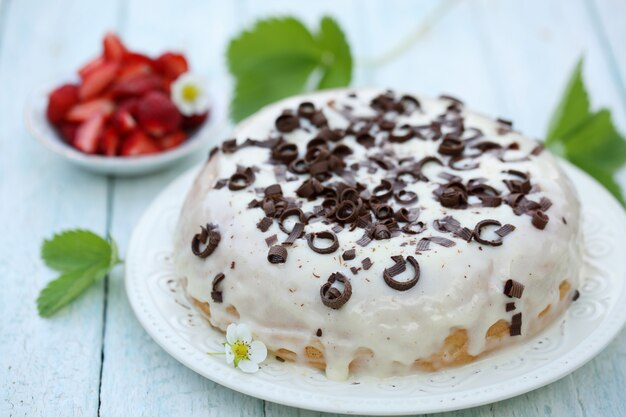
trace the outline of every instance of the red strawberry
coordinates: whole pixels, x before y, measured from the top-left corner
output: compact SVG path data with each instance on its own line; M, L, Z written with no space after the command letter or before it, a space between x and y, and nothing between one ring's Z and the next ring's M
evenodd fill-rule
M94 116L80 125L77 130L74 142L75 147L83 152L92 154L97 152L98 148L98 140L101 134L104 122L104 116L100 114Z
M79 91L81 100L87 100L96 97L108 87L114 79L119 68L119 64L111 61L96 69L85 77Z
M78 104L70 109L65 118L66 120L74 122L82 122L87 120L96 115L108 116L114 111L114 104L112 101L105 99L95 99L82 103Z
M103 132L100 144L100 150L104 155L109 156L114 156L118 154L120 142L120 137L117 131L112 127L107 127Z
M160 149L153 139L146 135L144 132L137 130L125 139L122 144L121 151L121 156L136 156L156 153L160 152Z
M121 61L124 57L127 51L125 47L122 43L118 36L113 33L107 33L104 38L103 42L104 56L107 61Z
M115 127L121 134L125 134L133 130L138 126L135 120L130 111L124 108L118 108L118 110L114 113L113 118L113 122Z
M142 96L148 92L157 90L160 91L164 90L163 82L160 77L154 74L137 74L137 75L115 82L112 89L113 94L117 97Z
M169 134L158 139L157 140L162 149L166 150L174 148L178 146L182 143L187 139L187 134L183 131L176 131L176 132Z
M94 71L104 65L105 63L104 57L100 56L96 58L95 58L84 65L78 70L78 72L80 76L83 80Z
M65 84L52 91L49 96L47 111L47 117L50 122L54 124L58 124L62 121L69 110L79 101L78 88L76 85L70 84Z
M145 95L139 102L137 115L139 123L147 133L157 137L163 136L168 133L176 131L179 127L181 123L181 116L178 110L167 95L160 92L153 91Z
M157 71L165 77L171 80L178 78L182 74L188 71L188 64L186 59L184 55L170 52L166 52L160 56L156 59L155 64Z
M130 97L122 99L118 102L118 109L128 111L133 117L135 120L137 117L137 113L139 101L139 99L135 97Z
M74 123L64 122L59 127L59 132L63 138L67 143L72 144L74 141L76 136L76 132L78 128L78 125Z
M206 120L208 117L209 112L208 111L201 114L189 116L183 116L183 127L186 129L193 129L197 128L203 124Z

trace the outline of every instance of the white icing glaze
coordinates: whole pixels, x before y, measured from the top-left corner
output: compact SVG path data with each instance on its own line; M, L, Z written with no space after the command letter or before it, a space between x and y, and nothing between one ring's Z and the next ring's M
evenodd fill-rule
M468 353L476 355L488 349L485 336L489 327L502 318L509 323L514 313L523 312L522 336L505 338L504 343L520 341L532 336L558 315L567 303L559 303L559 283L566 279L578 289L582 266L579 204L573 189L551 155L545 151L527 161L503 163L492 153L482 154L480 170L455 171L429 163L424 172L432 181L409 184L408 189L419 194L420 220L428 224L428 230L417 236L402 235L388 240L375 240L364 248L354 243L363 235L362 228L338 233L340 249L328 256L314 253L301 238L289 249L286 264L270 264L266 258L268 249L265 238L275 233L281 243L287 237L275 222L265 234L255 226L264 215L262 209L247 209L248 203L257 196L253 188L270 186L276 182L273 166L268 164L269 150L256 147L249 147L228 155L217 153L199 174L182 210L176 238L175 262L181 275L187 278L189 295L210 304L211 324L222 329L237 319L250 325L256 338L263 340L271 350L288 349L302 357L305 345L323 346L327 376L338 380L347 378L349 365L359 348L371 349L373 357L363 372L383 376L407 370L417 358L426 358L440 350L443 342L453 329L467 329L469 337ZM532 226L530 215L516 216L510 207L504 204L496 208L445 209L434 199L432 192L442 180L436 174L443 170L464 178L487 177L491 185L503 192L507 191L501 180L510 176L501 171L514 169L530 173L532 182L539 185L540 191L528 195L534 202L547 195L554 205L546 212L551 219L543 231ZM356 114L373 115L369 103L381 90L361 90L356 98L347 97L348 91L337 90L289 99L268 107L238 126L234 135L241 144L246 138L265 139L274 129L274 121L284 108L294 109L303 101L310 101L322 108L332 128L345 127L349 123L326 103L332 99L352 106ZM449 214L471 229L480 220L491 218L514 225L517 230L505 237L503 246L492 247L453 238L457 245L449 248L431 244L431 250L415 256L415 245L399 246L404 242L427 236L451 236L433 230L432 221ZM421 277L417 285L404 293L385 285L382 271L393 264L390 255L414 255L420 263ZM486 140L506 145L517 141L521 150L506 155L511 157L528 155L537 142L514 132L498 136L495 121L464 109L465 127L481 128ZM319 291L329 275L339 271L352 281L352 297L341 309L333 310L322 304ZM205 223L218 224L222 240L213 254L204 260L194 256L190 249L191 239ZM215 180L233 175L237 164L261 167L253 186L232 193L228 188L214 189ZM419 98L423 112L400 117L398 123L425 124L444 111L450 101ZM413 139L401 144L388 144L398 156L411 155L419 159L428 155L437 155L438 142ZM283 135L287 141L297 143L302 156L315 131L298 130ZM503 294L504 283L509 277L525 285L523 298L511 300ZM210 296L212 278L221 271L227 276L222 283L224 303L213 303ZM347 165L381 149L366 150L349 137L343 141L356 152L346 158ZM359 181L378 185L383 170L369 176L363 168L359 172ZM359 266L366 256L374 263L370 270L351 274L349 267ZM294 196L300 180L281 184L285 196ZM306 233L327 230L331 227L320 222L306 225ZM356 248L356 259L344 262L340 255L349 248ZM548 304L553 307L544 320L535 319ZM505 303L515 301L517 310L505 313ZM238 310L239 319L226 310L231 304ZM322 200L302 206L305 212ZM314 335L319 327L324 332L321 338Z

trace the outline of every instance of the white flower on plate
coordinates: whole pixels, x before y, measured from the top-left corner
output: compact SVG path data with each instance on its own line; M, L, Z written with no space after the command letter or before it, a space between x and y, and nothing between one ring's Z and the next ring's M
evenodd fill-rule
M259 364L265 360L267 356L267 349L263 342L257 341L252 341L252 335L249 326L245 324L237 324L233 323L228 326L226 334L227 341L224 345L227 363L234 366L247 373L253 373L259 370Z
M205 113L210 108L210 98L207 91L207 83L205 79L198 75L188 72L179 76L171 85L171 99L182 114L186 116L191 116Z

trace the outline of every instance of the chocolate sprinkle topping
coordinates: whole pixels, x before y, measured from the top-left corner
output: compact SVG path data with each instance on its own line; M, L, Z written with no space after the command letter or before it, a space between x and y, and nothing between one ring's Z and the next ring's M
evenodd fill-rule
M220 233L216 230L218 226L211 224L207 224L206 227L201 226L201 232L195 235L192 240L191 247L193 253L197 256L201 258L205 258L211 255L218 245L221 239ZM203 250L200 250L200 244L207 244Z
M510 328L510 336L517 336L521 335L522 317L522 312L515 314L512 316L512 320Z
M536 210L532 215L532 225L541 230L543 230L549 221L549 217L542 211L540 210Z
M275 245L270 247L267 258L270 263L275 264L281 263L285 263L287 256L287 251L284 246L279 245Z
M505 224L505 225L496 230L495 232L498 236L503 237L504 237L509 234L516 229L516 227L510 224Z
M502 242L501 238L496 239L492 240L487 240L482 238L481 235L482 228L492 225L500 227L501 223L498 221L493 219L486 219L477 223L474 229L474 239L478 242L485 245L494 246L501 246Z
M257 228L263 232L266 232L273 223L273 219L272 219L269 217L263 217L257 224Z
M362 265L364 270L369 270L373 264L370 259L369 257L366 258L362 260Z
M309 247L315 252L321 254L329 254L335 252L339 247L339 243L337 237L333 232L329 231L320 231L322 232L311 233L307 234L306 239ZM320 248L315 246L314 241L316 238L330 240L332 245L324 248Z
M504 294L511 298L521 298L524 290L524 285L514 280L510 279L506 281L504 288Z
M212 282L212 288L211 297L214 302L218 303L222 303L223 299L222 295L222 291L217 290L218 285L225 277L224 273L220 273L215 276L215 277Z
M270 247L275 244L278 240L277 236L278 235L274 234L265 239L267 246Z
M339 309L350 299L352 292L350 281L342 274L338 272L331 274L327 281L320 289L320 294L323 304L333 309ZM336 282L344 283L343 293L331 285Z
M292 229L292 230L288 237L283 243L285 245L292 245L297 239L301 237L304 231L304 229L305 225L303 223L297 222Z
M346 250L342 255L343 260L353 260L355 257L355 249L349 249L351 250Z
M401 256L395 256L391 258L396 262L391 268L384 269L383 273L383 277L388 286L399 291L405 291L415 286L419 280L420 272L419 264L413 256L409 256L405 259ZM394 279L394 277L405 271L407 262L414 268L414 276L408 281L398 281Z

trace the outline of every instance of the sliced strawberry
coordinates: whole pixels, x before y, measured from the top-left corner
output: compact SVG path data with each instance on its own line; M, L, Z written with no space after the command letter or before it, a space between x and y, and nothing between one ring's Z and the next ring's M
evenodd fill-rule
M76 122L83 122L97 115L106 116L110 115L114 109L114 104L111 100L103 99L96 99L78 104L70 109L65 118L67 121Z
M79 91L81 100L87 100L96 97L108 87L115 78L116 75L119 68L119 64L114 62L109 62L92 72L84 79Z
M134 97L142 96L151 91L164 91L164 86L161 77L155 74L139 74L132 77L121 80L115 82L112 88L112 93L117 97Z
M136 97L126 97L128 98L121 99L118 103L118 109L128 111L133 117L135 120L137 117L137 113L139 101L140 100Z
M188 129L194 129L199 127L200 126L205 122L208 117L209 112L208 111L206 112L201 114L189 116L183 116L183 128Z
M135 76L148 74L152 74L152 68L150 65L140 62L131 62L133 63L124 64L121 68L117 76L117 81L134 78Z
M157 144L148 136L144 132L137 130L129 136L123 141L120 154L123 156L136 156L157 153L161 150Z
M78 86L71 84L66 84L57 88L50 93L47 108L47 117L50 122L54 124L57 124L63 121L64 117L71 108L79 102Z
M97 152L98 148L98 141L103 129L104 120L104 116L99 114L94 116L80 125L77 130L74 142L75 147L85 153L93 154Z
M160 137L177 130L180 126L182 118L178 110L166 94L159 92L150 92L139 101L137 117L140 124L146 132L156 137Z
M174 148L178 146L182 143L187 139L187 134L183 131L177 131L157 139L157 141L161 147L161 148L165 150Z
M95 58L84 65L78 70L80 76L83 80L93 72L97 69L101 67L105 64L105 60L103 56L98 56L100 57Z
M121 134L125 134L133 130L137 127L137 123L135 119L132 115L130 111L124 108L118 108L113 116L113 122L115 127Z
M166 52L160 56L156 59L155 64L157 71L165 77L171 80L175 79L182 74L188 71L188 64L186 59L184 55L170 52Z
M122 43L119 37L113 33L108 32L105 36L103 42L104 56L107 61L113 61L117 62L121 61L124 57L127 51L125 47Z
M68 122L62 122L58 129L60 134L66 142L70 144L74 143L78 126L77 124Z
M104 131L101 138L100 145L100 150L104 155L109 156L114 156L118 154L120 145L120 136L114 127L108 126Z

